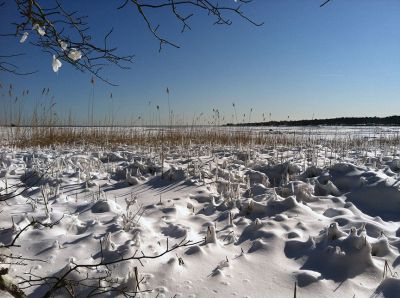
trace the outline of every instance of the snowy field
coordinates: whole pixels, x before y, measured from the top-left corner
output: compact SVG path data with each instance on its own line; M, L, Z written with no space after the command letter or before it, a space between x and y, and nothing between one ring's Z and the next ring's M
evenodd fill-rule
M195 145L189 147L167 146L158 151L143 147L120 146L111 150L93 147L71 147L16 149L5 145L0 148L0 243L0 268L7 268L9 273L2 278L16 285L30 297L116 297L316 297L380 297L391 298L400 297L400 168L400 144L393 141L386 144L377 142L376 146L344 147L325 147L317 142L310 148L250 144L239 148L225 146ZM315 128L254 128L262 132L317 136L328 139L355 137L398 139L399 129L392 127L347 127ZM6 292L0 292L0 296L8 297Z
M295 126L279 126L257 127L252 127L248 126L244 127L236 127L232 126L226 127L200 126L200 128L205 128L210 127L214 129L225 131L246 131L254 133L262 133L269 134L273 133L282 134L292 134L308 136L311 135L315 137L328 138L343 138L356 137L379 138L379 137L388 138L399 137L400 133L400 127L396 126ZM156 131L160 128L148 126L137 126L135 127L120 127L120 129L128 131L132 129L136 131ZM4 127L0 127L0 140L5 140L10 133L10 128ZM81 130L102 129L106 130L110 127L86 127L76 127L76 129ZM193 126L180 126L172 129L192 131L193 130ZM68 127L60 127L60 129L68 129ZM167 125L164 129L168 129Z

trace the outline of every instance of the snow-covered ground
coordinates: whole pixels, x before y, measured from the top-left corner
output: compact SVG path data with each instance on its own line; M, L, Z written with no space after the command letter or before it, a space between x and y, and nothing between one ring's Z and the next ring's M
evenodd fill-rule
M9 268L8 277L31 297L42 297L62 276L66 282L59 282L60 290L52 292L59 296L68 297L68 291L84 298L91 293L103 297L122 295L122 291L131 292L140 291L139 297L295 297L326 297L400 297L400 281L397 275L400 267L400 148L367 148L363 151L347 148L345 152L317 146L310 153L303 148L277 148L264 146L249 148L194 146L190 148L166 148L164 154L144 148L121 147L111 151L88 148L18 149L2 147L0 151L0 186L3 190L0 205L0 242L7 246L18 236L11 248L0 248L4 263L18 263L0 266ZM32 220L39 221L21 232ZM89 267L100 263L108 266ZM13 259L3 257L12 253ZM175 244L186 245L175 249ZM67 273L77 264L77 269Z
M250 133L279 134L285 134L291 136L295 135L299 137L303 136L308 137L327 139L369 138L367 139L386 138L399 138L400 134L400 128L397 126L369 126L364 126L283 126L275 126L261 127L263 126L253 127L249 126L243 127L236 127L232 126L228 127L224 126L199 126L194 128L191 126L164 127L164 129L169 129L183 131L190 131L194 129L204 129L211 128L215 130L226 131L245 131ZM138 131L143 131L147 132L151 131L155 132L159 130L159 128L150 126L138 126L136 127L115 127L114 129L130 132L131 130ZM14 135L17 128L4 127L0 126L0 141L5 140ZM99 130L97 129L109 130L110 127L95 127L76 127L73 129L80 131L86 131L94 129ZM24 134L29 134L31 131L29 127L23 127ZM59 129L72 129L69 127L59 127Z

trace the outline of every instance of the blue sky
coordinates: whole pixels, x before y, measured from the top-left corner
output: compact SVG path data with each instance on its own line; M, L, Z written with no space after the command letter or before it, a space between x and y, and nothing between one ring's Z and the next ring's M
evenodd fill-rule
M160 34L181 45L181 49L165 46L159 54L157 43L133 9L115 10L120 2L103 1L74 1L70 6L88 15L93 38L101 38L114 26L111 43L117 46L120 54L135 53L135 61L129 70L121 70L111 66L103 74L119 86L113 87L99 81L95 82L95 94L96 118L101 119L113 109L118 120L127 122L141 115L145 124L156 114L156 105L160 106L161 118L165 119L168 114L166 87L169 86L171 108L180 119L190 123L195 115L204 114L204 122L211 117L213 108L219 109L221 115L231 123L235 105L239 121L245 116L247 122L252 107L251 121L261 121L263 113L273 120L316 118L351 116L382 116L400 114L400 0L333 0L323 8L318 7L322 0L254 0L252 4L243 7L247 15L257 21L265 22L262 27L256 27L236 17L232 17L233 26L214 26L211 18L198 12L190 21L192 30L181 34L179 25L164 11L151 13L156 23L160 23ZM71 111L76 119L85 121L89 97L91 93L90 74L78 72L65 63L58 74L52 72L50 55L32 47L29 43L19 44L18 38L2 38L1 53L6 54L22 52L27 54L17 61L22 69L39 71L34 75L19 77L0 72L0 81L4 84L12 83L17 90L29 89L31 96L25 99L25 109L28 113L33 102L42 100L39 95L44 87L49 87L57 103L57 113L62 116ZM7 5L0 10L0 28L7 28L15 13ZM113 103L109 97L113 92Z

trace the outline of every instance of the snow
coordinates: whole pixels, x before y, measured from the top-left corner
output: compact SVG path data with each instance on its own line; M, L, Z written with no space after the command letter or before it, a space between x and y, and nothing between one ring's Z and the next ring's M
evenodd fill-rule
M4 146L0 150L0 187L18 185L19 191L27 184L28 190L0 204L0 243L9 244L18 232L34 219L50 223L60 220L54 227L32 226L21 234L16 242L20 247L11 247L12 255L45 261L28 261L26 265L11 265L8 276L18 284L28 271L37 276L62 276L75 264L94 264L102 260L109 262L137 254L151 256L163 253L167 247L191 239L195 244L177 249L154 259L131 260L93 269L83 268L68 275L69 280L79 281L88 274L93 277L108 273L120 290L143 291L139 297L292 297L296 282L298 297L399 297L400 283L397 274L400 263L400 175L398 146L391 154L377 149L373 167L362 151L358 156L350 152L345 156L337 155L327 163L325 148L320 148L319 161L305 160L306 156L291 148L285 148L283 161L272 147L252 146L250 156L248 148L210 148L205 145L191 148L169 148L162 164L159 155L145 148L123 146L111 151L95 147L17 149ZM41 297L50 285L43 284L24 289L30 297ZM86 286L76 286L74 291L85 298L91 286L98 285L98 281L86 280ZM105 297L119 295L116 291L101 294ZM108 288L112 282L103 280L100 285ZM67 291L59 290L58 295L68 297Z
M29 33L28 32L24 32L21 37L20 39L20 43L24 43L28 37L29 35Z
M36 30L37 32L40 36L44 36L46 34L45 31L45 26L41 27L40 25L36 23L36 24L33 25L32 30Z
M52 66L52 68L54 72L58 72L59 69L62 65L61 61L58 59L57 59L55 55L53 55Z
M82 55L81 51L78 50L74 48L71 48L68 54L68 56L71 60L76 61L80 59L81 59Z

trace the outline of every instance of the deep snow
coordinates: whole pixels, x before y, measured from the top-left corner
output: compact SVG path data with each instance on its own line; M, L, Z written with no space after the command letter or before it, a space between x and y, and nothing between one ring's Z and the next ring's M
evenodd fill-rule
M292 297L297 283L297 297L400 297L400 280L396 278L400 260L400 173L399 149L390 153L383 151L360 152L360 158L353 155L328 154L320 147L317 160L308 160L300 151L287 148L282 162L273 148L238 149L234 148L208 148L204 146L189 149L171 149L165 156L162 179L160 157L153 152L121 147L113 152L90 148L72 148L19 150L3 147L0 154L0 187L19 185L19 190L29 187L25 192L0 204L0 242L7 245L32 218L46 222L62 221L52 228L30 227L15 242L22 247L10 247L12 254L45 261L25 261L26 265L10 265L9 276L17 283L29 277L29 272L35 276L59 276L69 268L70 262L92 264L103 258L107 261L129 256L136 252L153 255L163 252L168 242L170 246L184 239L201 243L175 250L155 259L117 263L107 269L121 288L136 290L134 269L137 265L141 290L152 290L139 295L146 297ZM47 284L24 289L32 297L40 297L48 288ZM89 272L82 269L67 276L72 280L79 280ZM88 288L77 285L74 290L83 297L87 296ZM107 268L99 268L87 274L95 276ZM67 292L59 291L59 295L67 297ZM44 196L48 199L47 214ZM385 264L388 272L383 279ZM112 292L101 296L117 295ZM3 255L10 252L2 248Z

